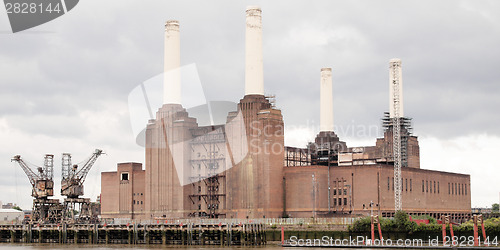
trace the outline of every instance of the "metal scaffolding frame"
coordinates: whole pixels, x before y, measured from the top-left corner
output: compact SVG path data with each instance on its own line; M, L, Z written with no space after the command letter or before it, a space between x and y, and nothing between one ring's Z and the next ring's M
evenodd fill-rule
M197 217L220 218L225 217L225 213L222 212L222 205L226 196L225 183L226 160L224 155L226 142L226 137L222 127L217 128L213 127L211 132L197 136L190 143L192 152L201 154L197 158L191 157L190 161L191 167L191 174L189 177L194 189L192 194L189 197L193 205L203 200L205 207L202 211L200 203L199 211L191 213L190 216ZM204 152L195 152L195 145L201 145ZM200 185L196 191L195 183ZM200 188L202 183L205 188Z
M284 166L287 167L306 166L310 166L311 164L311 155L308 149L301 148L289 147L286 146L285 149Z
M412 135L413 131L412 124L412 118L406 117L400 117L399 128L400 126L400 147L401 163L401 167L408 167L408 157L409 153L408 144L408 138ZM390 118L390 114L388 112L384 112L384 115L382 119L382 127L384 128L384 132L392 133L393 127L393 119ZM393 154L389 154L384 156L388 159L394 159Z
M394 114L394 117L392 117L393 127L393 146L394 168L394 187L395 211L402 210L402 199L401 195L402 191L399 187L402 185L401 160L401 138L400 115L400 110L401 106L399 92L400 94L400 78L399 71L401 66L400 61L392 61L390 66L391 70L391 83L393 95L392 99L393 101L392 105Z

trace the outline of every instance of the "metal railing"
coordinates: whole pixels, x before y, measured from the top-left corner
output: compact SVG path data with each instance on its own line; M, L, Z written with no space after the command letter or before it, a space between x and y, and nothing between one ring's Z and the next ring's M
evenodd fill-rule
M124 218L104 219L101 220L100 224L114 225L135 224L181 224L185 225L190 224L210 224L214 225L221 224L253 224L251 223L270 225L306 225L310 224L327 225L350 225L358 218L352 217L336 217L334 218L269 218L247 219L222 218L218 219L199 218L183 219L174 219L162 218L146 220L138 220L140 219L133 220Z

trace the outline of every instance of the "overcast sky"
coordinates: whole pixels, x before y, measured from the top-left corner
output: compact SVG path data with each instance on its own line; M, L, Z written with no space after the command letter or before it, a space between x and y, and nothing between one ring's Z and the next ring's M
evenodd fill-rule
M319 123L319 87L320 67L333 67L335 125L337 134L351 146L374 145L376 136L380 136L380 119L389 106L388 61L396 57L402 59L405 115L413 118L414 133L419 137L421 149L421 168L471 174L473 206L490 206L499 200L500 184L499 180L500 166L496 156L500 150L500 115L500 1L233 1L110 1L84 0L65 15L53 21L23 32L12 34L6 12L0 9L0 169L0 201L19 203L25 210L31 207L30 186L22 170L9 161L13 155L19 154L32 163L42 166L43 154L50 153L55 155L56 194L60 187L60 157L63 152L71 152L75 163L84 160L98 147L107 151L91 171L85 185L85 194L94 200L100 192L100 171L114 171L118 162L144 162L144 149L135 144L127 102L129 93L142 82L162 72L163 58L164 21L171 19L179 19L181 30L181 65L196 64L207 100L238 102L244 93L244 61L245 9L247 5L261 5L263 12L263 36L265 92L276 95L276 105L284 113L286 145L301 146L314 139Z

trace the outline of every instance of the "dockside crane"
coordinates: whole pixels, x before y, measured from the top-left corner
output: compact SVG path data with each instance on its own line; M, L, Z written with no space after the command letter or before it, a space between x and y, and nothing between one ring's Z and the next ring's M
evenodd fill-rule
M37 172L33 171L31 167L22 159L20 155L16 155L10 160L17 162L20 166L27 176L32 186L32 196L36 199L45 199L53 195L53 155L45 154L44 166L40 167L30 164L33 167L37 169Z
M97 160L104 152L97 148L90 157L80 165L76 164L72 164L71 154L67 153L62 153L62 170L61 191L61 195L67 197L64 201L64 217L67 222L84 222L86 223L95 221L97 219L97 215L94 210L89 198L80 198L84 193L84 183L87 175ZM78 215L74 212L78 212Z
M71 154L65 152L62 157L62 170L61 191L61 195L65 196L69 198L77 198L84 194L83 184L90 170L100 155L104 154L102 150L96 149L94 153L84 162L83 166L79 170L79 165L72 165Z
M29 164L22 159L20 155L16 155L10 160L17 162L27 176L32 186L33 207L31 221L42 223L52 223L57 221L61 216L62 207L59 204L59 199L50 199L49 197L53 196L53 189L54 185L53 178L53 155L49 154L45 154L44 163L43 167L39 167L33 164ZM31 169L36 168L36 172Z

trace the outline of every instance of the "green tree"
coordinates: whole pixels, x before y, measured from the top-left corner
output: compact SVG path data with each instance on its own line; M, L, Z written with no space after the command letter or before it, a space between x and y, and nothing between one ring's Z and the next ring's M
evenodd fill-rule
M500 205L498 203L494 203L493 205L492 203L492 212L494 212L498 213L500 208Z
M22 211L22 209L18 206L14 206L11 208L19 211Z
M410 233L416 230L416 228L417 224L415 222L411 222L409 219L409 216L405 211L401 210L399 211L397 211L394 217L395 227L396 225L396 230L402 232L408 232Z

